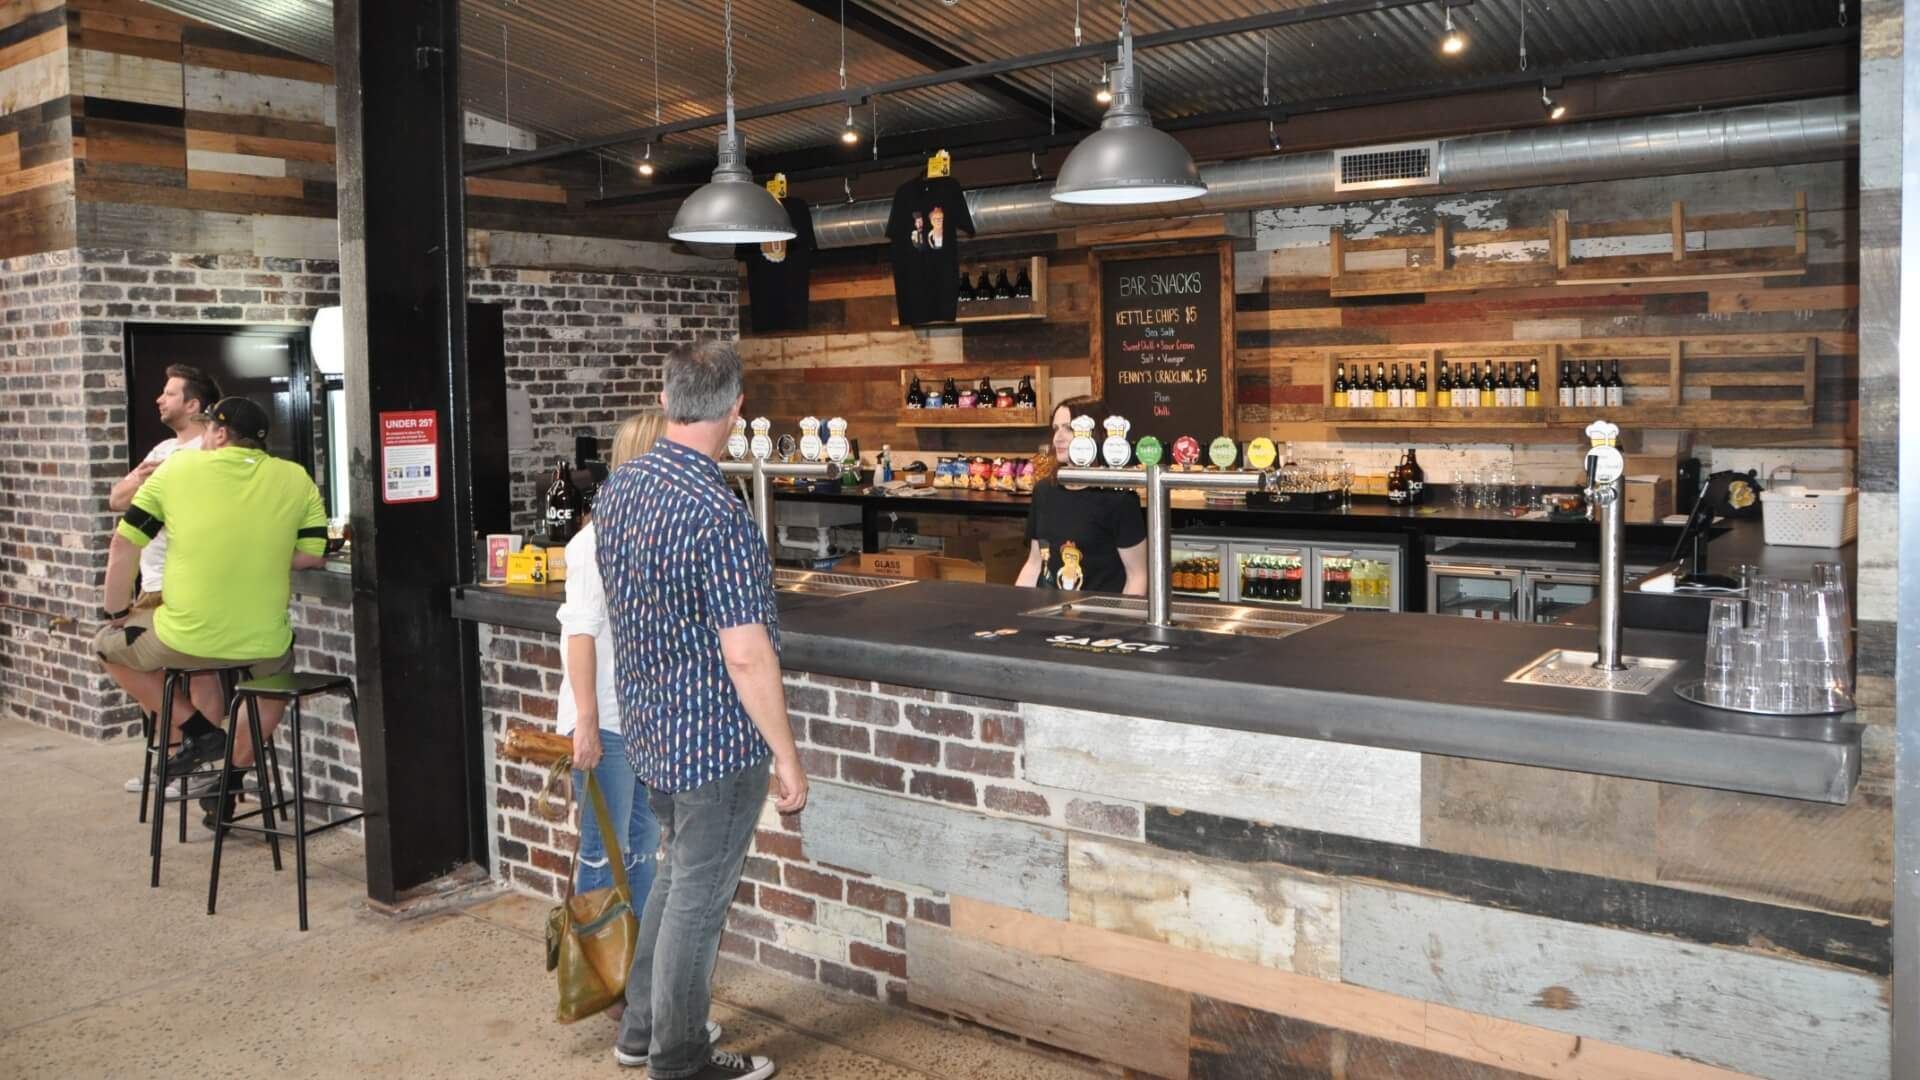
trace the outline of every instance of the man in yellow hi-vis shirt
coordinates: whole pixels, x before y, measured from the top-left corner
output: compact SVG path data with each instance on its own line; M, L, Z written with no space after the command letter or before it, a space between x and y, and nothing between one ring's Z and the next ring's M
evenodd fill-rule
M107 672L148 711L159 713L165 668L249 668L255 678L277 673L291 667L290 570L322 567L327 525L325 509L313 480L297 463L276 459L264 450L270 419L251 399L227 396L213 407L201 452L170 456L140 487L111 541L102 613L107 622L94 642ZM207 718L220 712L217 701L187 701L174 702L181 747L167 762L168 774L179 776L225 755L227 735ZM131 611L131 591L139 550L164 528L171 539L164 573L163 604L156 609ZM282 703L264 698L260 707L263 731L270 733L284 711ZM234 748L234 767L251 766L255 749L245 739Z

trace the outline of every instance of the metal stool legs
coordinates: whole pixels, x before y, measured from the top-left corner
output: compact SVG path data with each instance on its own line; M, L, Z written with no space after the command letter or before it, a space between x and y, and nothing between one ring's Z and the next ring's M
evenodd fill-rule
M232 710L236 718L241 698L247 702L256 746L260 745L257 699L263 695L286 699L288 706L289 739L292 757L293 811L287 831L275 828L272 812L276 805L284 809L285 802L271 803L263 800L260 810L241 814L230 814L228 799L229 770L222 773L208 896L208 915L216 913L220 868L226 834L234 829L265 834L273 843L276 870L280 867L278 841L283 834L294 842L299 930L309 929L307 906L307 837L364 817L364 811L345 803L309 797L305 790L303 735L305 698L309 693L345 692L356 736L358 732L357 695L351 681L297 675L272 678L244 685L238 691ZM346 809L353 812L313 827L307 825L308 806ZM257 813L263 818L259 826L239 824ZM234 741L229 739L227 762L230 771ZM265 758L256 754L256 765Z

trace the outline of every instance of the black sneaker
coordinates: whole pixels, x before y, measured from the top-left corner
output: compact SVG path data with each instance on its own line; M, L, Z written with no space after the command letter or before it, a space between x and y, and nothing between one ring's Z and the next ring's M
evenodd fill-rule
M638 1052L626 1050L616 1041L614 1048L614 1056L618 1064L625 1067L643 1067L648 1064L649 1052L644 1044ZM706 1026L706 1033L710 1047L718 1042L723 1032L722 1026L716 1021L709 1020Z
M169 775L174 777L183 776L203 764L223 759L226 751L226 732L216 729L210 733L198 736L183 737L179 751L167 759L166 767Z
M742 1055L716 1049L712 1051L708 1063L685 1080L762 1080L775 1074L776 1067L772 1060L764 1057Z

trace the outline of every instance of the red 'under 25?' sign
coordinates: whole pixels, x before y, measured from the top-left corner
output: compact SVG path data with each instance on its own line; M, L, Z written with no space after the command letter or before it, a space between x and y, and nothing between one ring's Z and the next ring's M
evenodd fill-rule
M382 501L389 504L431 501L439 498L438 439L438 414L434 410L379 413L382 478Z

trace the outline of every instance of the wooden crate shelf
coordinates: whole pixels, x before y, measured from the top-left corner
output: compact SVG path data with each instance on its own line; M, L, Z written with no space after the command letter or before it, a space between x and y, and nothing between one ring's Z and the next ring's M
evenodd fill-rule
M916 376L920 378L923 390L941 388L947 379L952 378L959 390L975 386L983 376L997 388L1011 384L1016 387L1022 377L1030 378L1035 395L1035 406L1030 408L970 408L911 409L902 406L897 409L895 425L906 428L1031 428L1047 426L1051 421L1051 363L1037 362L1028 364L934 365L899 368L899 401L904 402L907 390Z
M957 307L958 316L949 324L927 324L932 325L957 325L1047 319L1048 304L1047 261L1042 254L1026 257L1024 264L1017 260L990 260L979 263L962 263L960 270L975 279L982 270L997 271L1003 268L1009 271L1009 278L1015 278L1022 267L1027 271L1032 283L1031 298L964 302ZM893 325L899 325L897 308L892 320Z
M1331 265L1330 296L1345 297L1559 285L1632 284L1668 281L1795 276L1805 274L1807 255L1807 202L1801 191L1792 208L1689 216L1679 201L1666 219L1573 223L1569 210L1556 209L1549 227L1455 232L1439 219L1432 233L1385 237L1347 238L1339 226L1330 231ZM1688 234L1757 228L1792 229L1790 244L1737 249L1687 250ZM1670 250L1662 253L1575 257L1574 240L1670 236ZM1409 266L1349 270L1349 255L1380 251L1403 251ZM1529 246L1544 257L1480 259L1456 252L1483 245Z

